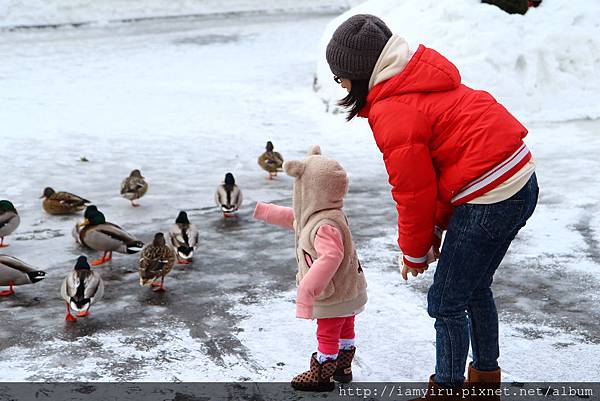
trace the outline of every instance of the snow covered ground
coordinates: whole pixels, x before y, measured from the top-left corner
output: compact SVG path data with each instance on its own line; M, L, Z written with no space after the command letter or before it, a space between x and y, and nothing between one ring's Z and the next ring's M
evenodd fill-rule
M305 0L301 2L290 0L148 0L141 1L137 0L71 0L67 1L59 0L3 0L0 4L0 29L11 29L17 27L39 27L44 26L94 24L98 25L108 23L112 21L177 18L191 16L217 16L224 17L245 14L276 14L284 12L323 12L340 11L358 3L358 0L334 0L326 2L322 0Z
M281 15L208 20L151 21L67 29L0 33L0 145L1 197L13 200L23 220L5 252L45 269L49 277L37 285L18 287L16 296L0 299L0 381L246 381L285 381L307 367L309 354L316 348L315 323L294 319L294 262L292 234L251 220L255 200L291 204L291 180L283 176L269 183L255 161L269 139L287 159L302 157L308 145L316 143L345 166L352 180L346 206L369 284L370 300L366 311L357 318L358 348L355 376L358 381L424 380L434 368L434 328L424 306L434 266L426 275L403 283L396 267L395 213L386 181L386 173L365 120L346 124L341 116L323 113L323 103L312 91L314 66L322 55L317 47L330 16ZM536 214L518 238L496 276L495 291L501 313L501 364L509 380L597 380L600 369L600 269L598 183L599 121L530 122L528 142L538 162L541 197ZM135 256L115 255L112 264L98 268L106 283L106 298L94 307L89 318L66 324L58 286L80 253L97 256L76 247L69 233L75 217L51 217L42 212L39 197L47 185L81 194L95 202L109 219L149 242L155 232L166 229L179 210L186 210L201 229L201 245L195 265L177 268L166 280L167 294L159 295L138 286ZM224 222L212 205L213 190L228 170L234 173L247 199L239 221ZM135 210L118 193L120 181L135 167L150 181L150 190Z

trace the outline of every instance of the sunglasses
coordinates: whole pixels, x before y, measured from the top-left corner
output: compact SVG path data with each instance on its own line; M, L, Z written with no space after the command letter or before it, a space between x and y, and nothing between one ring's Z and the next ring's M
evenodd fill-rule
M342 80L342 79L337 76L334 75L333 80L334 78L334 80L337 84L341 84Z

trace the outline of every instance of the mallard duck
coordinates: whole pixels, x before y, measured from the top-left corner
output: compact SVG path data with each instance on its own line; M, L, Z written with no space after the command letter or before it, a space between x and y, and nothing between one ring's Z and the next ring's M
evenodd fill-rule
M104 291L104 284L100 275L96 272L92 271L85 256L80 256L77 260L73 271L68 274L63 281L61 287L61 296L66 302L67 314L65 320L70 321L76 321L75 317L71 315L71 309L77 312L77 317L84 317L88 316L91 305L98 301L103 297Z
M80 235L79 235L81 228L89 224L90 218L95 215L99 213L103 217L96 217L101 220L104 216L98 209L96 205L88 205L84 212L84 218L82 222L77 222L74 227L72 231L72 235L76 242L81 246L85 246L81 241Z
M10 201L6 200L0 200L0 248L9 246L8 244L4 244L4 237L9 235L16 230L20 223L20 218L17 211L14 206Z
M78 243L89 248L99 251L103 251L104 255L99 259L92 262L93 267L112 260L112 252L116 252L124 254L133 254L138 252L143 248L144 244L132 235L128 233L116 224L106 222L104 215L92 205L86 209L84 222L75 226L74 234Z
M231 172L225 175L224 183L218 186L215 196L215 202L221 209L225 217L233 217L242 205L243 200L243 196L241 191L235 183L235 179Z
M86 203L90 203L90 201L71 193L62 191L56 193L52 187L48 187L44 189L42 197L44 200L42 205L44 210L49 214L56 215L73 214L81 211L86 207Z
M189 221L186 211L181 211L177 217L174 224L170 227L169 234L169 241L175 252L178 264L190 264L192 260L195 247L198 244L199 234L197 227Z
M99 211L95 205L89 205L85 210L84 215L84 220L80 223L76 223L72 231L72 235L76 242L80 245L85 246L82 242L79 234L82 227L89 224L89 221L92 216L98 213L104 217L104 215ZM102 219L99 216L98 219Z
M14 294L13 286L29 284L33 284L44 279L46 274L46 273L18 259L8 255L0 254L0 286L9 286L9 290L0 291L0 296L8 296Z
M144 248L140 256L139 265L140 285L151 285L154 292L160 292L165 291L164 284L164 278L172 269L175 262L175 255L171 248L166 245L165 237L163 233L156 233L152 243ZM160 284L156 282L160 277Z
M276 176L278 171L282 171L283 162L284 162L283 158L279 152L274 152L274 147L271 141L268 141L266 145L266 150L258 159L258 163L263 169L269 173L268 179L272 179Z
M130 200L133 207L137 207L141 205L135 203L135 200L140 198L145 195L148 189L148 185L144 178L141 174L140 170L136 169L131 172L129 177L124 180L121 185L121 196L126 199Z

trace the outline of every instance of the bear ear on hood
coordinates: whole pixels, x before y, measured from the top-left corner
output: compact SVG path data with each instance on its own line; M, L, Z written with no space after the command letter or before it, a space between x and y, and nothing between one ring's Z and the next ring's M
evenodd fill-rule
M298 178L301 177L304 172L305 168L305 164L303 161L297 160L290 160L292 161L287 161L283 164L283 168L286 173L287 174L292 177Z
M321 152L320 146L318 145L314 145L310 147L308 151L307 156L319 155L323 154Z

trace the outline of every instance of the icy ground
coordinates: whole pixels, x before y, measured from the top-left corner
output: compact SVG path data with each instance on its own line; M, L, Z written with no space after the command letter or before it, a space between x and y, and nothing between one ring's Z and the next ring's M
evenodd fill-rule
M16 296L0 299L0 381L39 380L76 381L243 381L286 381L305 368L316 345L315 323L294 318L294 263L292 234L251 220L255 200L290 204L291 180L283 176L269 183L255 161L269 139L287 159L301 157L308 145L319 142L324 152L340 160L352 178L346 207L369 283L370 300L367 310L357 318L358 350L354 377L360 381L423 380L432 372L434 363L434 328L424 306L434 265L426 275L403 283L396 268L395 215L384 168L365 121L346 124L339 115L329 115L311 88L321 35L331 16L290 15L277 17L143 23L51 31L0 32L0 198L12 199L22 215L21 227L7 240L12 246L2 251L45 269L49 277L37 285L18 287ZM515 243L496 276L495 289L501 314L501 364L509 380L598 380L600 369L600 266L598 181L600 138L598 121L578 121L530 125L528 142L538 162L541 196L538 210ZM59 295L60 282L82 252L94 258L99 255L76 248L69 232L76 218L47 216L41 209L40 194L47 185L92 199L108 218L147 241L170 224L179 210L189 210L191 219L200 226L202 240L195 265L177 268L166 279L167 293L160 295L138 285L135 256L115 255L112 263L98 268L106 283L105 298L92 309L92 315L73 324L64 321L64 306ZM233 171L247 199L239 220L224 222L212 205L213 190L227 171ZM118 196L120 181L134 168L140 168L151 185L137 210Z

